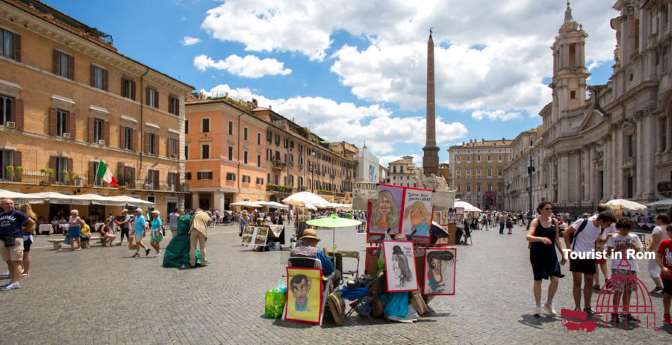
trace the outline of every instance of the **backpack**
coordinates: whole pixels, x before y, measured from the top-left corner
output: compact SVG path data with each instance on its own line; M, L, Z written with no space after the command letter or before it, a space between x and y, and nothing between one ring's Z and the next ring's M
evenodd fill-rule
M581 233L585 228L589 220L588 218L585 218L582 222L578 229L571 235L572 250L574 250L575 246L576 239L580 232Z

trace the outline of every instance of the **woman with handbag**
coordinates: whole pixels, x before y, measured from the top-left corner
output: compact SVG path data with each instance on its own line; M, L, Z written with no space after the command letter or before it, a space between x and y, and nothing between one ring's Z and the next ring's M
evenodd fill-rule
M558 287L559 279L565 276L561 273L560 265L561 264L564 265L566 260L563 256L560 264L558 262L556 249L562 253L559 240L559 230L555 220L552 217L552 203L545 201L538 204L537 211L540 215L531 222L527 234L527 239L529 243L530 257L534 278L533 290L536 307L534 313L534 317L540 317L542 312L541 302L542 279L550 279L548 291L547 300L543 310L547 314L553 316L556 312L553 307L553 299Z

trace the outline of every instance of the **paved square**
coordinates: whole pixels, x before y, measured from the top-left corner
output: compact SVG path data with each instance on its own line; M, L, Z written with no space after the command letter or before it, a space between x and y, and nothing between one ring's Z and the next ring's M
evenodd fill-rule
M458 250L457 295L437 298L431 304L439 314L412 324L398 324L376 321L372 323L354 316L343 327L299 325L263 318L264 293L281 279L288 251L254 252L240 246L236 227L218 227L210 233L208 244L210 266L192 271L161 268L162 258L146 257L133 260L125 247L102 248L98 247L73 253L51 251L44 236L37 239L33 253L33 271L20 290L0 293L1 344L312 344L579 344L590 343L613 344L663 344L672 341L671 331L654 331L643 327L630 330L599 328L591 334L565 331L558 319L535 320L530 314L532 275L523 228L516 228L514 235L498 235L496 231L475 231L473 246L460 246ZM364 250L363 236L350 230L336 232L337 248ZM570 288L571 278L567 277L561 281L555 307L571 306ZM330 246L332 233L321 230L322 245ZM654 297L657 312L662 310L662 298ZM650 279L642 275L641 279L651 286Z

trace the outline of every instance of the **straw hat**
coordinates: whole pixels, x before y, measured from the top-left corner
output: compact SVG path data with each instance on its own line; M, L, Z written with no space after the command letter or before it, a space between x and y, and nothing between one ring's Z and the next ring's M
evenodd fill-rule
M314 239L319 241L320 239L317 234L316 230L311 228L308 228L304 230L303 235L301 238L302 239Z
M156 210L152 210L151 213L154 214L160 214L160 211L155 209Z

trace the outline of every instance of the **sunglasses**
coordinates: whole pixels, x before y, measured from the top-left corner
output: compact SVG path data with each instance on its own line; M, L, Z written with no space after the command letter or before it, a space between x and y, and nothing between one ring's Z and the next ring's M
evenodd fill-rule
M547 208L543 208L543 210L552 211L553 209L554 208L550 208L546 207Z

